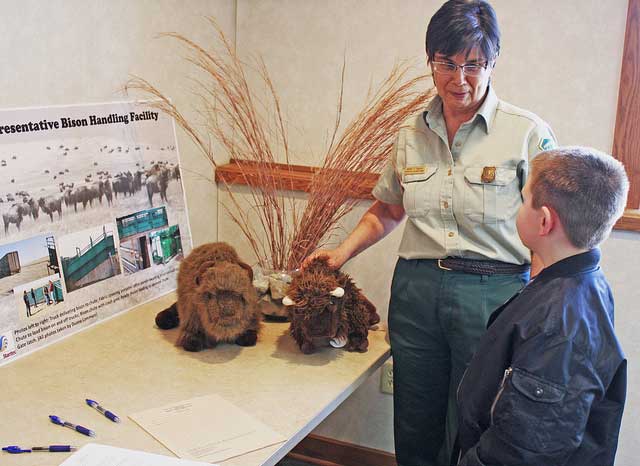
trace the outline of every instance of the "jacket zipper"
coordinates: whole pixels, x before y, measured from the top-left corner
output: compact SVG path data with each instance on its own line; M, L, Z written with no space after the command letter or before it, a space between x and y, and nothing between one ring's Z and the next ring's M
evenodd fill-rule
M505 388L506 381L513 371L512 367L508 367L505 371L497 394L491 406L490 415L491 425L493 425L494 410Z

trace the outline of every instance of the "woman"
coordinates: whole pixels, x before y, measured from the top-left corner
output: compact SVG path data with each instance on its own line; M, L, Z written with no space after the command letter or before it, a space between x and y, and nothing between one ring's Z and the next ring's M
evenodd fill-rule
M491 312L521 288L528 280L531 260L529 252L517 236L515 222L530 157L555 145L555 137L546 123L533 114L499 100L491 86L490 80L500 49L500 34L494 9L483 0L450 0L439 9L430 21L426 36L427 63L431 70L438 94L423 113L407 121L398 135L395 152L373 191L376 200L347 238L334 250L318 250L310 258L325 254L333 267L340 267L348 260L385 236L408 216L391 287L389 310L389 332L394 364L394 425L396 457L399 466L448 465L457 427L455 392Z

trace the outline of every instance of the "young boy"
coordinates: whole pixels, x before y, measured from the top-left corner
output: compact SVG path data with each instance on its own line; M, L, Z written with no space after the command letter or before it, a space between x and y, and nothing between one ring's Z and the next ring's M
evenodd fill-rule
M622 165L612 157L589 148L571 147L542 152L532 160L530 176L522 192L523 200L517 219L518 232L524 244L542 259L545 268L522 291L496 310L458 389L460 465L601 466L613 465L626 393L626 360L613 329L614 302L610 288L599 266L600 253L597 247L609 234L615 222L623 213L629 184Z

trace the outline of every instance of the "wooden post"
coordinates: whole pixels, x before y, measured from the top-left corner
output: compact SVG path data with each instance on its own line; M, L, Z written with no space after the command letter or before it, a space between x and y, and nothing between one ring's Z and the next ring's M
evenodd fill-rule
M631 183L627 207L629 209L640 209L640 0L629 0L619 93L617 114L614 137L613 150L613 155L624 163Z

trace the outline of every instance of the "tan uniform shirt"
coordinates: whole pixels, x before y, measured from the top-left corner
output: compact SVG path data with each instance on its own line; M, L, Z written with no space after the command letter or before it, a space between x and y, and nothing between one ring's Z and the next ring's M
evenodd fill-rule
M449 146L440 97L436 96L423 114L410 118L399 132L394 153L373 191L373 195L380 201L391 204L403 204L408 219L399 249L399 256L406 259L458 257L474 259L490 259L516 264L530 263L530 252L521 242L517 233L515 219L522 200L520 192L525 183L528 170L528 161L541 151L555 147L556 139L549 126L536 115L499 100L490 86L486 99L474 117L460 127L450 148Z

